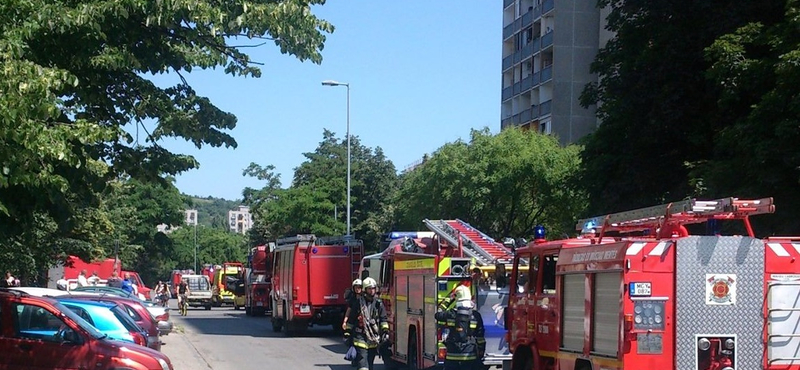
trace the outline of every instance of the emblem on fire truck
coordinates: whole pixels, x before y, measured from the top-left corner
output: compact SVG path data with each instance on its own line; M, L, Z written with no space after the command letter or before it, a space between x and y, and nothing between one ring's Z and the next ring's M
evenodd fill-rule
M736 304L736 274L706 274L706 305L732 305Z

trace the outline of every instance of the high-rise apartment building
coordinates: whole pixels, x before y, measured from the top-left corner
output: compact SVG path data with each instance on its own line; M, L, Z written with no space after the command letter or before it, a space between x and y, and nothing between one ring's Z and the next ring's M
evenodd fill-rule
M586 109L580 106L579 97L587 83L597 81L597 76L590 72L590 67L599 49L613 35L604 29L607 11L597 8L597 1L573 0L503 0L502 90L501 128L518 126L557 136L562 144L572 143L595 130L598 123L594 108Z
M188 209L184 211L185 213L185 224L194 226L198 225L198 211L195 209Z
M229 226L229 230L233 232L245 234L253 225L253 217L249 211L249 207L245 206L238 206L237 208L228 212Z

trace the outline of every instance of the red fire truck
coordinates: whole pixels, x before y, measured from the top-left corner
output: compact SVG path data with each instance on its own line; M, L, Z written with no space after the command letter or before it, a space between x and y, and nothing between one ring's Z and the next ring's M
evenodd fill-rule
M521 292L512 289L505 315L509 343L513 353L512 369L590 370L677 369L707 370L800 369L800 268L795 261L800 255L800 238L755 238L748 216L774 212L773 199L745 200L725 198L711 201L689 200L580 220L576 229L586 232L579 238L552 241L537 240L517 250L512 271L517 272L519 261L530 261L528 281ZM741 228L743 235L723 236L719 233L721 220L737 220L741 223L725 226ZM706 223L706 235L690 235L701 223Z
M245 302L244 306L246 315L253 315L258 316L266 314L271 314L270 301L272 265L274 243L270 243L270 245L258 246L251 249L248 266L245 270Z
M304 330L313 325L332 325L335 330L341 330L342 319L347 306L344 296L345 289L350 288L351 282L356 278L363 253L363 243L348 236L326 237L316 237L313 233L278 239L273 254L273 289L271 295L271 306L273 310L272 321L273 330L278 331L284 330L288 336Z
M86 262L76 256L68 256L63 264L60 264L49 269L48 274L48 283L46 287L56 289L56 282L63 276L68 282L68 286L71 290L77 287L77 279L82 269L87 271L87 278L91 277L93 272L97 272L100 280L97 285L106 285L107 279L111 276L112 272L116 271L121 280L122 276L121 267L121 261L113 258L108 258L100 261L92 262Z
M380 286L379 292L387 311L389 321L391 360L384 358L384 362L393 361L393 365L404 364L411 368L426 368L438 365L443 363L446 350L442 342L446 333L444 328L437 325L434 315L439 307L459 285L472 286L470 270L471 259L463 257L460 245L453 246L439 239L434 232L394 232L389 235L392 240L380 256L380 260L364 258L363 269L368 272L373 269L372 263L380 263L379 276L374 277Z

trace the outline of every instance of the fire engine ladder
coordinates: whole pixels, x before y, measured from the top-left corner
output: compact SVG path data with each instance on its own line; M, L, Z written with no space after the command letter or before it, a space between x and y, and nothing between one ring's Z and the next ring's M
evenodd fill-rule
M606 232L610 231L631 232L657 229L667 222L682 224L702 223L711 219L720 220L743 219L749 235L754 235L747 216L768 213L773 213L775 209L772 198L765 198L753 200L741 200L737 198L730 197L706 201L691 199L639 209L588 218L579 220L575 227L577 231L597 228L601 237Z
M506 248L491 240L482 233L472 228L475 235L471 238L466 235L463 230L459 230L452 225L454 223L464 224L459 220L431 220L425 219L423 221L426 226L453 247L461 246L464 253L468 256L475 259L478 266L484 266L493 264L496 259L510 259L514 257ZM475 242L476 237L483 240Z

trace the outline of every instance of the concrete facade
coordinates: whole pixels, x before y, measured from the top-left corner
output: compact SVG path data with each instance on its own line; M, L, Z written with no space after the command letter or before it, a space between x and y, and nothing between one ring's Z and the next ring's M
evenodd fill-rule
M579 98L586 84L597 81L597 76L590 72L590 67L599 49L611 38L611 34L604 29L607 10L596 8L596 2L573 0L504 0L503 17L503 42L501 128L517 126L557 136L563 145L572 143L595 130L598 124L594 106L587 109L580 106Z

